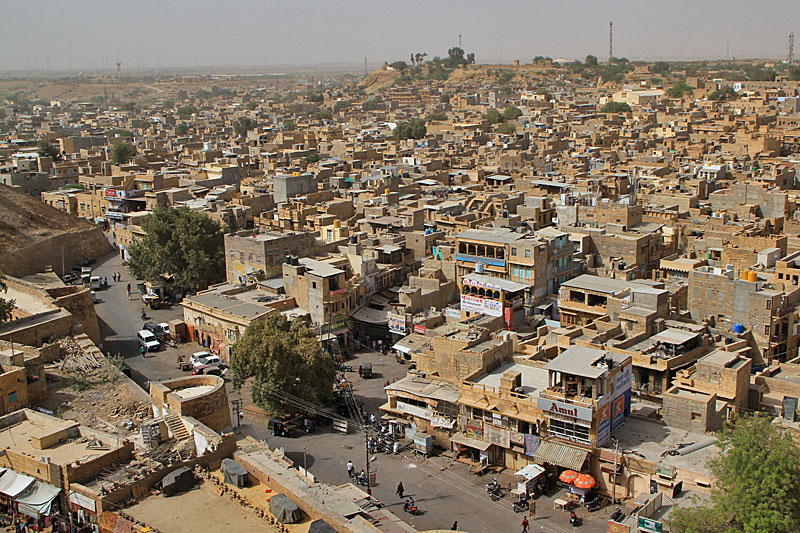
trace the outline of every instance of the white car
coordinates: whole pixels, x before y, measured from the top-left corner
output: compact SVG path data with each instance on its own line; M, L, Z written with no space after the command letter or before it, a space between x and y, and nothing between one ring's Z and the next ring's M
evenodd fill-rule
M165 334L170 334L170 331L169 324L165 322L163 323L159 323L158 325L164 333Z
M194 367L205 366L221 366L222 362L219 357L208 352L197 352L191 355L190 361Z
M146 352L151 352L159 350L161 346L154 334L148 330L142 330L137 333L137 339L141 347L144 347Z

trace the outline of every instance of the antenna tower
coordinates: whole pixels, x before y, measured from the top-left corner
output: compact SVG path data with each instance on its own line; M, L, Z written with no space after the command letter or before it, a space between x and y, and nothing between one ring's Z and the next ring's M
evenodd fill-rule
M608 62L611 63L613 58L613 21L612 21L610 22L609 23L609 57Z
M462 34L459 34L459 48L462 48Z
M794 34L795 33L791 32L788 37L788 62L789 64L793 64L794 41Z

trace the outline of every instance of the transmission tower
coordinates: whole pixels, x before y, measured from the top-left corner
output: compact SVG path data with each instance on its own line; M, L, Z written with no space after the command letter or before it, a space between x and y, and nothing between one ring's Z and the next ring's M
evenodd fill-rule
M609 55L608 62L611 63L613 58L613 21L612 21L610 22L609 23Z
M794 40L794 34L795 33L791 32L788 37L788 62L790 65L793 64Z

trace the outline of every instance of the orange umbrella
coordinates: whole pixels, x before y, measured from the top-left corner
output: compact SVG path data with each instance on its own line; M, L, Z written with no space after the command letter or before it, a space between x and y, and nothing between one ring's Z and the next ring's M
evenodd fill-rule
M578 473L572 470L565 470L560 474L559 479L563 482L568 484L573 482L579 475Z
M596 487L596 482L594 478L590 475L586 474L579 474L574 480L572 484L577 488L582 489L590 489Z

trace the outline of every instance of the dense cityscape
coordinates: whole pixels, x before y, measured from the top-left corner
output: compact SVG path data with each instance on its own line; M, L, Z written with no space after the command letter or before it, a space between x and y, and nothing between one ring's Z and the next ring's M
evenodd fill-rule
M798 330L800 326L800 73L790 34L786 58L652 61L616 57L609 23L607 57L557 58L538 56L489 65L462 43L358 68L264 70L224 69L130 69L122 62L84 71L7 71L0 79L0 521L7 531L156 531L401 532L430 531L787 532L800 530Z

